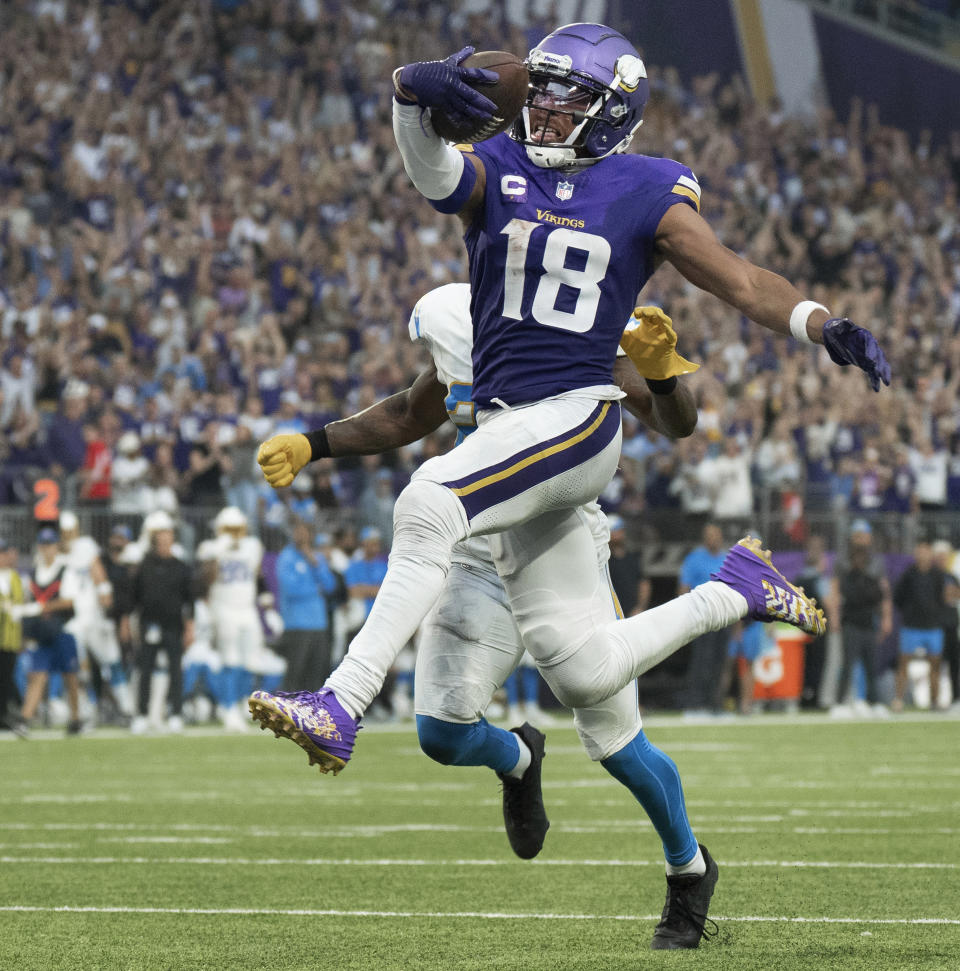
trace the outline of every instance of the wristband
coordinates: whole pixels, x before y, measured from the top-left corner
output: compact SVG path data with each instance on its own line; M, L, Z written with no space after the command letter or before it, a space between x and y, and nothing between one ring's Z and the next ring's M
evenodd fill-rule
M802 343L811 344L815 343L807 333L806 324L811 313L817 309L823 310L830 316L829 310L821 304L811 300L805 300L800 302L794 307L790 317L789 327L791 335Z
M666 395L672 393L677 386L678 380L676 376L672 376L662 380L648 379L644 379L648 388L653 394L660 395Z
M96 593L100 596L104 596L112 594L113 590L112 584L108 581L105 581L96 586Z
M311 461L314 461L332 456L325 427L320 429L308 432L305 435L311 447Z

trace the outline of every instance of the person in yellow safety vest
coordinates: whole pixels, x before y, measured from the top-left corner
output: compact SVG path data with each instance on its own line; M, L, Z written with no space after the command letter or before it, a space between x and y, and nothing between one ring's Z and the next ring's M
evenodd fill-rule
M17 611L10 609L23 605L25 601L23 583L16 567L19 551L4 538L0 537L0 731L9 730L20 733L22 722L19 715L19 695L15 681L15 669L17 658L22 647L22 625Z

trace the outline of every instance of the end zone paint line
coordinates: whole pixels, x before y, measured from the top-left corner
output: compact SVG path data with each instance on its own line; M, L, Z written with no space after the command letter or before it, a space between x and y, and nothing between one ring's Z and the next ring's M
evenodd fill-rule
M442 867L479 867L530 866L537 867L663 867L662 860L564 859L525 861L505 859L328 858L175 857L111 856L14 856L2 855L0 863L38 865L151 865L273 866ZM809 861L747 860L743 861L724 861L723 866L738 868L836 869L960 870L960 864L947 862Z
M648 922L660 919L660 914L638 915L481 912L475 911L447 912L381 911L367 910L240 908L176 908L108 906L48 906L9 905L0 907L0 913L136 914L145 915L254 916L327 917L356 917L432 919L545 920L607 920L637 922ZM942 918L889 918L785 916L777 915L746 915L742 916L715 916L716 921L756 923L866 924L871 925L960 925L960 919Z

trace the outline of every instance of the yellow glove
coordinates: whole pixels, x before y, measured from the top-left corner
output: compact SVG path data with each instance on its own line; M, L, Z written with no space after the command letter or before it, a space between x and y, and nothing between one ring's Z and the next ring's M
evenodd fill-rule
M259 446L257 457L257 461L267 482L274 488L282 488L290 485L299 471L311 461L312 449L309 441L305 435L299 433L277 434Z
M652 380L662 380L696 371L700 365L687 360L676 352L677 335L673 328L671 319L659 307L635 307L632 315L640 322L638 326L624 332L619 343L642 377Z

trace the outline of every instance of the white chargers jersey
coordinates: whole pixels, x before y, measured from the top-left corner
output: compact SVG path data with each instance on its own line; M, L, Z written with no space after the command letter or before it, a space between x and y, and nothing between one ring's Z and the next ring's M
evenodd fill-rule
M414 307L409 323L411 341L423 343L429 350L436 366L438 379L449 388L445 404L450 419L458 430L456 445L477 428L476 411L472 398L473 373L472 368L473 331L470 313L470 288L468 284L456 283L441 286L423 295ZM493 569L488 538L470 537L453 548L452 561L488 570Z
M449 388L445 404L450 419L458 430L457 445L476 428L476 409L472 399L473 377L472 355L473 347L473 328L470 312L470 285L465 283L454 283L437 287L420 297L408 322L411 341L423 343L429 350L436 366L438 379ZM488 537L475 535L456 545L453 550L452 561L488 570L494 570ZM603 564L609 557L609 529L599 505L594 501L582 507L588 518L588 523L597 545L598 560ZM635 327L638 322L631 318Z
M198 558L204 560L216 560L217 574L210 591L210 606L215 611L227 610L234 611L256 611L257 581L263 555L263 545L257 537L245 536L238 540L224 534L211 540L205 541L198 550Z
M92 574L92 566L101 554L98 544L89 536L78 536L72 540L68 550L61 554L75 592L74 605L75 621L70 627L75 627L99 618L102 613Z

